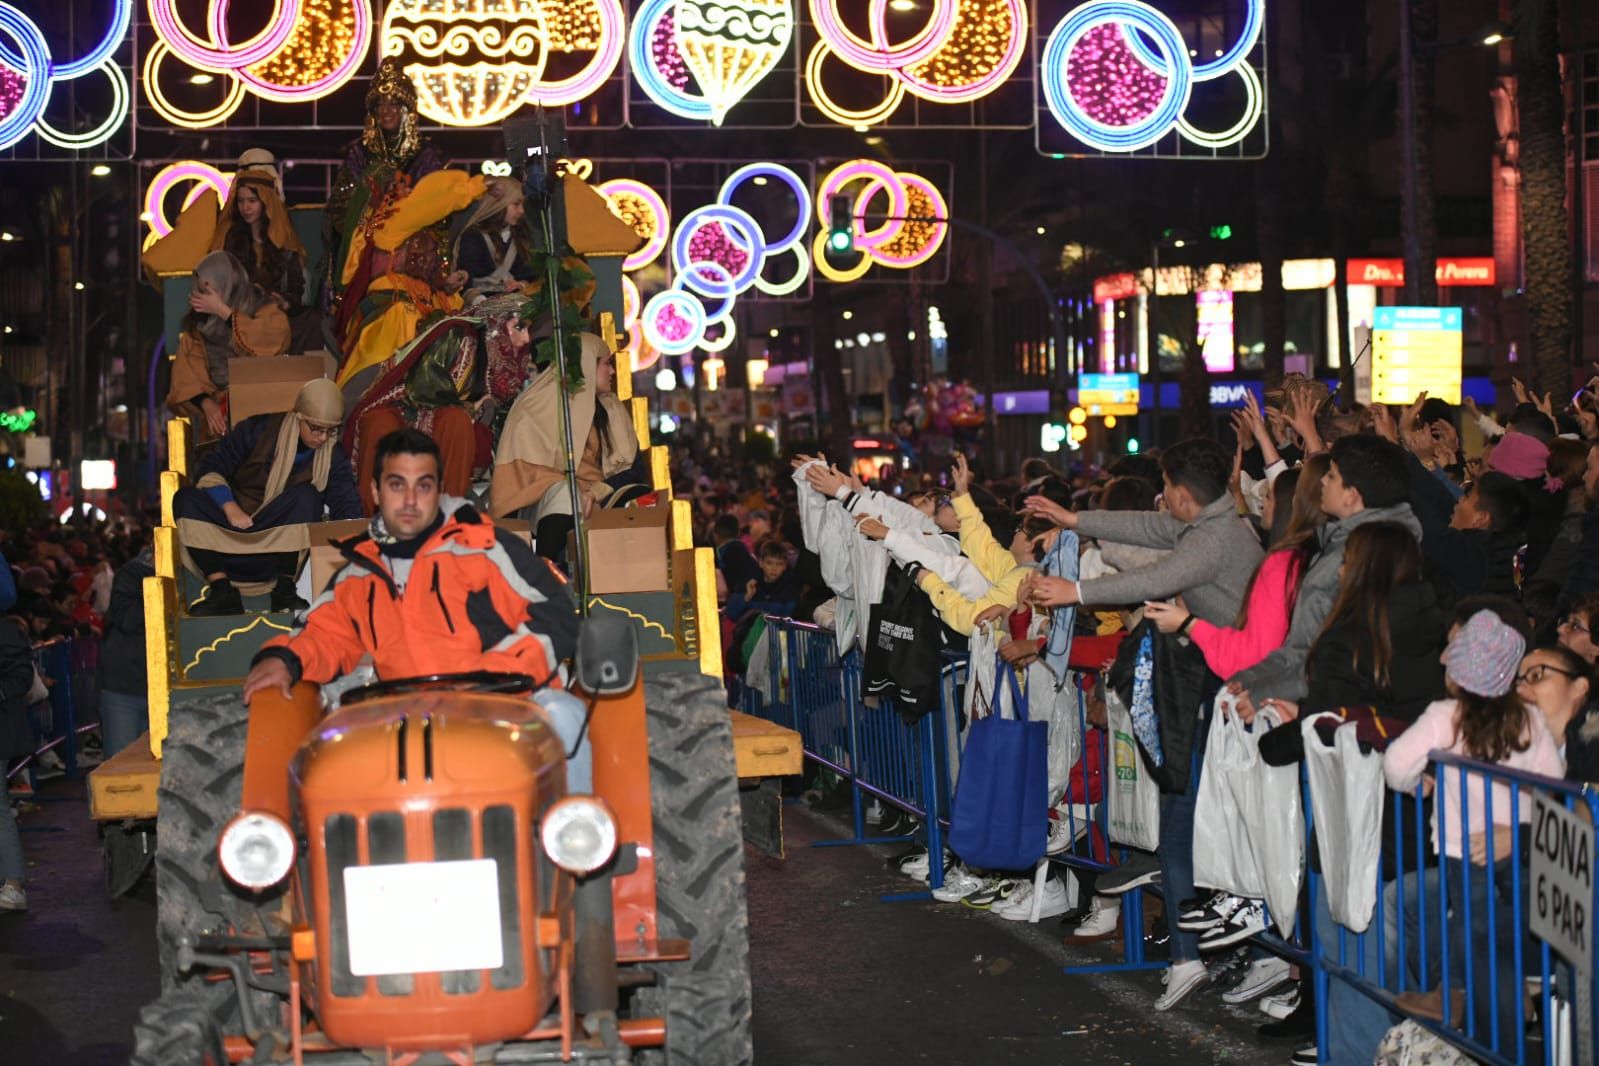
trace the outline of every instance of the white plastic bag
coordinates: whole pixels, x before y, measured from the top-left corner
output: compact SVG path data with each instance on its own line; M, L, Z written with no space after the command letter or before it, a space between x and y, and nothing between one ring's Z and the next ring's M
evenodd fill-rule
M1195 885L1218 889L1239 896L1257 899L1265 897L1264 878L1246 826L1244 811L1259 807L1258 747L1232 706L1232 697L1223 688L1216 697L1195 808L1193 845Z
M1264 885L1264 897L1278 931L1285 938L1291 938L1302 883L1305 857L1304 825L1301 806L1301 791L1298 765L1271 766L1258 756L1259 742L1266 732L1280 724L1275 713L1268 711L1256 718L1249 740L1257 755L1252 773L1256 778L1253 805L1243 807L1245 829L1258 862Z
M968 674L964 697L964 707L968 728L972 721L987 716L998 702L995 698L996 658L999 644L996 624L988 623L975 627L969 638Z
M1112 771L1108 797L1109 809L1109 837L1112 842L1153 852L1159 845L1159 790L1143 763L1133 731L1130 712L1113 690L1107 686L1105 696Z
M1301 724L1323 885L1332 919L1351 932L1363 933L1370 924L1375 905L1381 847L1383 794L1382 756L1374 752L1361 753L1354 723L1346 723L1335 730L1333 747L1324 746L1314 725L1322 717L1339 720L1337 715L1316 715Z
M1049 726L1048 757L1047 762L1051 805L1057 802L1066 790L1072 769L1076 766L1082 750L1081 724L1079 717L1079 689L1069 682L1058 683L1054 675L1040 659L1035 659L1027 668L1025 679L1031 716L1045 718Z

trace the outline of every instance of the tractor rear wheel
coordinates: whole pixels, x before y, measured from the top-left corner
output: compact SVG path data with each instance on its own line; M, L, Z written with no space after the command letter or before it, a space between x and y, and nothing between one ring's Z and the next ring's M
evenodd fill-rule
M217 996L197 989L184 989L168 993L143 1007L135 1027L135 1047L129 1066L225 1066L228 1062L221 1029L211 1007Z
M741 818L731 725L724 689L719 680L684 671L645 678L649 742L659 937L687 939L691 944L691 960L657 966L659 985L640 990L634 1005L641 1011L665 1016L667 1023L665 1062L670 1066L711 1063L734 1066L752 1061L750 968Z
M239 810L248 709L236 690L173 704L169 713L169 732L163 744L159 792L156 854L158 945L164 991L170 992L201 983L200 975L179 975L176 964L180 937L231 933L258 936L269 932L263 908L271 906L272 896L249 898L227 880L219 868L216 848L222 828Z

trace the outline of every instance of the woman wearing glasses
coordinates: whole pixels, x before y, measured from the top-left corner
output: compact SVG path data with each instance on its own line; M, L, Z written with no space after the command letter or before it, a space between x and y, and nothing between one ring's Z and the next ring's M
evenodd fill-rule
M1567 646L1535 648L1522 659L1516 681L1516 691L1524 703L1540 712L1565 756L1567 780L1599 783L1599 704L1592 700L1592 665Z
M1599 661L1599 645L1596 645L1593 629L1595 622L1599 620L1599 592L1585 596L1576 602L1559 623L1557 632L1559 645L1573 652L1592 666Z

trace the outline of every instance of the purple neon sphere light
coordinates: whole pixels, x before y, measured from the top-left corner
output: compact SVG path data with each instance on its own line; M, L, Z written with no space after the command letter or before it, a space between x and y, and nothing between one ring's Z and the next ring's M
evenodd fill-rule
M1088 118L1103 125L1117 127L1134 125L1155 111L1166 92L1166 79L1148 68L1126 44L1118 23L1107 22L1087 30L1073 47L1067 61L1066 80L1071 98Z

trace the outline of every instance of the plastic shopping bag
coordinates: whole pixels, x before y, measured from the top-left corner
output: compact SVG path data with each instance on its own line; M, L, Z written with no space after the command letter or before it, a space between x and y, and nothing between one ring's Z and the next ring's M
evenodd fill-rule
M1105 697L1113 773L1109 795L1109 838L1115 843L1154 852L1159 844L1159 788L1148 772L1134 736L1130 712L1114 690L1107 686Z
M1019 677L1032 719L1046 721L1048 726L1048 747L1047 768L1051 803L1057 802L1066 789L1071 771L1081 754L1082 740L1077 687L1070 684L1058 684L1054 675L1040 658L1034 660ZM1003 717L1015 717L1008 688L1001 687L994 705Z
M1277 929L1284 938L1291 937L1303 879L1305 845L1298 764L1274 767L1258 757L1259 739L1280 723L1275 713L1267 711L1257 718L1249 739L1257 754L1252 773L1258 778L1253 790L1254 804L1243 808L1245 828L1262 873L1265 900Z
M1337 715L1317 715L1302 723L1305 755L1322 873L1322 884L1332 918L1340 925L1356 933L1364 932L1370 924L1375 905L1381 847L1384 780L1380 753L1360 751L1354 722L1343 725L1334 732L1334 744L1330 749L1321 740L1314 724L1324 716L1338 721Z
M1257 899L1265 897L1265 881L1246 826L1244 812L1259 806L1258 748L1233 707L1231 697L1224 688L1218 693L1211 719L1209 737L1195 808L1193 845L1195 885L1223 890L1234 895Z
M1000 663L995 676L1008 689L1016 717L1010 720L996 713L971 723L960 775L951 806L950 847L968 866L1008 870L1031 868L1046 852L1049 804L1047 768L1048 726L1043 720L1029 720L1028 700L1020 692L1012 666Z

